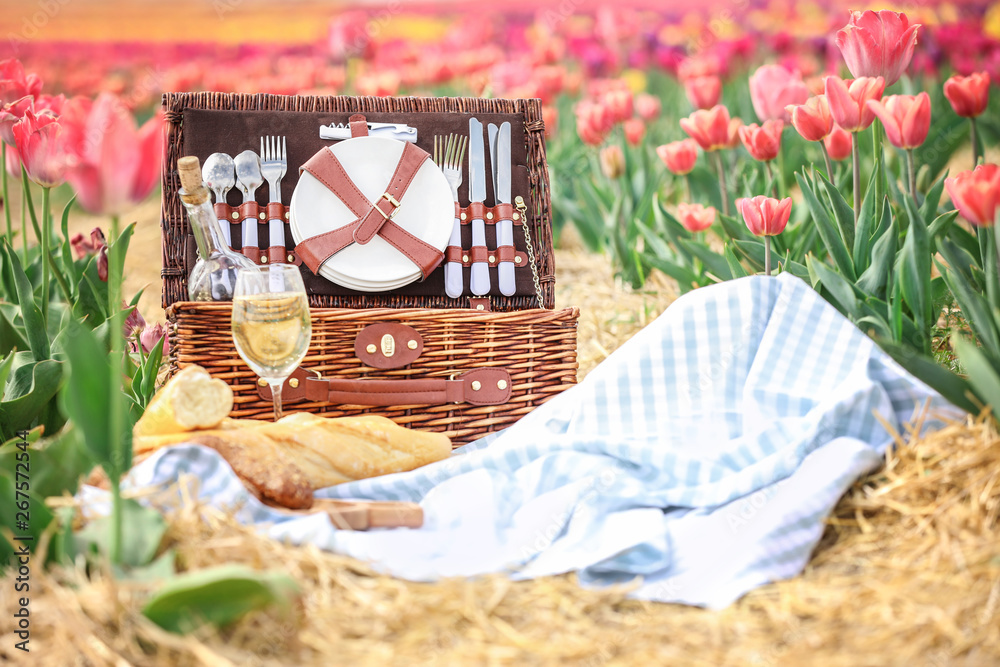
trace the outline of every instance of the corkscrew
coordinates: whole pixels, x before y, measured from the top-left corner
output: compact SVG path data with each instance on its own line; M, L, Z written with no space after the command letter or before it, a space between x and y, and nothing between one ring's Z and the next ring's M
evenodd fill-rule
M368 122L369 136L383 137L416 143L417 139L417 129L402 123L388 123ZM351 129L347 123L330 123L319 128L320 139L331 140L343 140L351 138Z

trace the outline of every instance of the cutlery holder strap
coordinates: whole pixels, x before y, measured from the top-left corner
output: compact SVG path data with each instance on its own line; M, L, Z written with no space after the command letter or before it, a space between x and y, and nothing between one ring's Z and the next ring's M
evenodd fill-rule
M502 220L511 220L515 226L523 225L523 218L511 203L501 203L490 208L479 202L472 202L466 207L457 207L457 214L462 224L467 226L474 219L483 220L487 225L492 225Z
M473 405L501 405L509 401L512 391L512 385L509 372L500 368L479 368L462 373L451 378L441 377L418 379L348 379L307 377L303 368L296 370L282 388L282 402L289 404L305 401L343 405L377 406L459 404L466 403ZM271 386L258 384L258 393L262 400L271 400Z
M524 268L528 266L527 254L517 250L512 246L499 246L492 255L487 249L487 255L485 261L492 267L503 261L513 262L516 268ZM457 246L448 246L445 250L445 261L460 264L464 267L470 267L473 261L471 251L467 251Z
M325 261L351 243L366 244L377 234L402 253L419 268L424 279L441 263L444 254L395 224L391 219L415 174L429 157L428 153L407 142L385 193L373 204L358 189L336 156L326 148L320 150L301 167L300 171L307 171L334 194L359 218L355 221L337 229L304 240L296 246L296 252L311 271L316 274Z

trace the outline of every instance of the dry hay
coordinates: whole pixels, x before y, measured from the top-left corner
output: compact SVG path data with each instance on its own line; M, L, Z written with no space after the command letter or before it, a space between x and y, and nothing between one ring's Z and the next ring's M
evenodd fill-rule
M180 569L199 569L222 563L242 563L254 568L287 570L303 590L301 605L290 617L255 612L224 631L178 637L158 629L138 613L152 584L123 582L75 568L32 569L30 656L14 650L12 616L0 614L0 662L37 665L479 665L731 665L928 666L1000 664L1000 435L983 420L954 424L888 452L885 467L855 484L835 509L826 533L804 573L793 580L763 586L722 612L629 600L626 589L592 591L581 589L571 575L514 583L498 576L421 585L380 575L363 563L310 548L289 547L257 535L222 513L187 502L171 516L166 546L176 550ZM581 319L581 366L589 369L666 305L670 297L630 292L614 285L605 263L580 252L560 253L560 303L587 307ZM0 583L2 607L10 610L14 579L9 573Z

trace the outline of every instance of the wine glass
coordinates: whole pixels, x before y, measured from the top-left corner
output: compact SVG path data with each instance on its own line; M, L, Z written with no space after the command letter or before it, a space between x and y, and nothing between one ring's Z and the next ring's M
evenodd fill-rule
M282 417L281 392L284 382L306 355L311 337L311 321L307 297L299 269L294 265L272 264L250 268L242 268L238 271L235 284L231 323L235 345L240 356L252 370L270 385L273 398L275 421Z

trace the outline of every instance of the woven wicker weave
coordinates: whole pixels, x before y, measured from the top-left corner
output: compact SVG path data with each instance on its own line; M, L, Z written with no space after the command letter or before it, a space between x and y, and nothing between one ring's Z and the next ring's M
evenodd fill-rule
M545 309L538 309L536 296L523 294L491 299L492 312L456 307L456 300L443 296L383 294L309 295L314 336L302 367L330 378L420 379L451 376L474 368L495 367L509 371L512 396L506 404L489 406L458 404L369 407L315 403L288 404L288 411L302 410L334 416L380 414L411 428L447 432L455 447L505 427L576 382L576 309L551 310L554 303L554 276L548 174L545 162L544 129L539 101L456 98L297 97L211 93L168 93L162 98L168 124L163 183L162 221L163 241L163 303L173 328L170 355L171 371L196 363L233 386L236 404L232 416L270 418L273 407L257 393L256 377L236 353L231 332L231 303L186 302L190 230L178 193L177 159L182 156L184 109L291 111L354 113L396 112L521 114L524 120L529 181L528 217ZM408 325L420 332L424 342L423 353L411 365L392 370L378 370L365 365L354 352L354 339L364 327L385 321Z

